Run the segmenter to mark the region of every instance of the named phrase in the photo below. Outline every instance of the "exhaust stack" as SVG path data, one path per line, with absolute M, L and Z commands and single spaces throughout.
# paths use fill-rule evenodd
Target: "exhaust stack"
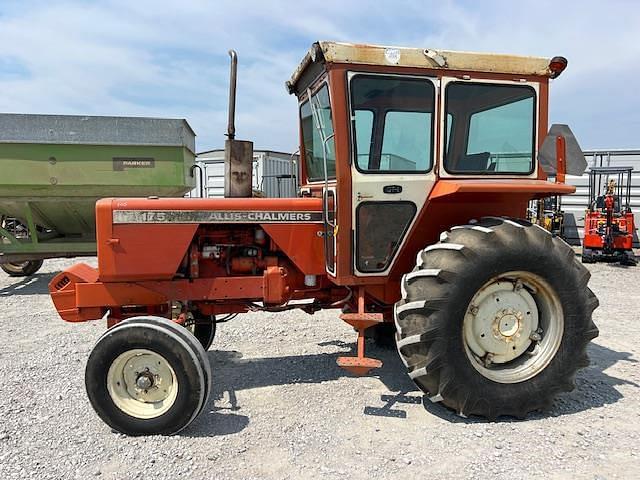
M 231 60 L 230 71 L 229 112 L 225 146 L 225 178 L 224 197 L 252 197 L 253 146 L 253 142 L 249 141 L 235 140 L 235 115 L 236 95 L 237 73 L 237 53 L 233 50 L 229 50 L 229 55 Z

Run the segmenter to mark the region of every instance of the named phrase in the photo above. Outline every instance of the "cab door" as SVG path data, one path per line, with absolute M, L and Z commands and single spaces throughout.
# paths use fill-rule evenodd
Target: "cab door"
M 335 233 L 337 229 L 336 215 L 337 207 L 336 182 L 336 162 L 335 145 L 331 104 L 328 83 L 322 81 L 313 91 L 310 87 L 307 91 L 306 100 L 302 102 L 300 109 L 304 151 L 308 184 L 321 186 L 323 228 L 325 267 L 328 274 L 335 276 L 336 270 L 336 238 Z
M 356 276 L 384 275 L 392 267 L 399 250 L 430 193 L 436 178 L 434 173 L 436 117 L 438 98 L 437 80 L 430 77 L 349 72 L 348 76 L 351 123 L 352 161 L 352 213 L 354 234 L 353 267 Z

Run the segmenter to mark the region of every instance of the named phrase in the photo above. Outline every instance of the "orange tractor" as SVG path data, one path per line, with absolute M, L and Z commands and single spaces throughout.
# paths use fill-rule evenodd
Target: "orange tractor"
M 63 320 L 75 322 L 106 318 L 109 328 L 98 340 L 88 360 L 85 377 L 88 396 L 98 415 L 112 428 L 128 434 L 173 434 L 186 427 L 206 404 L 212 376 L 204 350 L 211 344 L 217 323 L 241 312 L 341 309 L 340 317 L 357 331 L 356 355 L 337 359 L 340 366 L 357 375 L 382 366 L 381 361 L 365 356 L 365 331 L 369 329 L 395 336 L 398 351 L 410 377 L 432 402 L 441 402 L 462 415 L 525 417 L 531 411 L 548 407 L 558 392 L 573 390 L 576 371 L 588 364 L 586 345 L 599 333 L 591 318 L 598 301 L 587 285 L 590 275 L 565 242 L 523 219 L 529 200 L 572 193 L 575 188 L 563 183 L 565 172 L 583 169 L 584 158 L 566 126 L 547 137 L 549 79 L 557 77 L 567 65 L 564 57 L 542 58 L 321 42 L 314 44 L 286 86 L 299 102 L 302 185 L 299 198 L 245 198 L 251 196 L 251 143 L 234 139 L 235 55 L 232 51 L 230 118 L 226 144 L 226 199 L 101 199 L 96 206 L 98 269 L 80 263 L 57 275 L 48 286 L 55 306 Z M 557 177 L 549 183 L 545 170 Z
M 586 212 L 582 256 L 583 263 L 593 263 L 597 261 L 610 261 L 619 262 L 623 265 L 632 266 L 637 264 L 633 249 L 633 244 L 635 228 L 634 217 L 630 207 L 631 199 L 631 178 L 634 167 L 591 167 L 589 174 L 589 207 Z

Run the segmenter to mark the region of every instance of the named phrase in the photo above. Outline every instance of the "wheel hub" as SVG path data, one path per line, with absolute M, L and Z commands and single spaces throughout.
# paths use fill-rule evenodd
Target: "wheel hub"
M 531 293 L 519 283 L 506 280 L 500 280 L 484 287 L 476 293 L 465 317 L 465 339 L 471 351 L 486 363 L 506 363 L 523 354 L 531 344 L 530 334 L 538 329 L 538 309 Z
M 108 372 L 107 387 L 113 401 L 121 410 L 130 415 L 139 418 L 153 418 L 160 415 L 170 408 L 177 396 L 177 383 L 175 373 L 164 357 L 152 351 L 144 349 L 135 349 L 123 353 L 114 360 Z
M 148 372 L 144 372 L 137 377 L 136 384 L 137 388 L 144 390 L 152 387 L 154 382 L 154 377 L 150 374 Z
M 558 347 L 562 333 L 562 318 L 561 307 L 555 295 L 544 280 L 530 272 L 509 272 L 488 282 L 475 293 L 464 316 L 463 331 L 465 350 L 473 366 L 486 377 L 498 382 L 509 383 L 522 381 L 533 376 L 550 361 Z
M 490 284 L 484 287 L 475 295 L 467 314 L 468 319 L 465 323 L 465 338 L 468 345 L 475 355 L 484 359 L 484 363 L 506 363 L 520 356 L 531 344 L 530 334 L 538 328 L 538 313 L 535 301 L 527 289 L 522 287 L 521 283 L 505 280 L 501 280 Z
M 501 310 L 495 317 L 493 325 L 494 334 L 499 334 L 504 337 L 506 341 L 512 340 L 517 333 L 521 330 L 521 322 L 523 318 L 522 312 L 514 310 L 510 308 Z

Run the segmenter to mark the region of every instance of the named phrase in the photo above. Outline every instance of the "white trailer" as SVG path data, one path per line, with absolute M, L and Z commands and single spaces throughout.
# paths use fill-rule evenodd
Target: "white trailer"
M 298 188 L 298 155 L 293 155 L 289 153 L 266 150 L 255 150 L 253 156 L 253 189 L 255 195 L 273 198 L 296 197 Z M 196 178 L 196 186 L 187 196 L 194 197 L 212 198 L 224 196 L 224 149 L 217 149 L 198 153 L 195 160 L 197 166 L 195 174 Z

